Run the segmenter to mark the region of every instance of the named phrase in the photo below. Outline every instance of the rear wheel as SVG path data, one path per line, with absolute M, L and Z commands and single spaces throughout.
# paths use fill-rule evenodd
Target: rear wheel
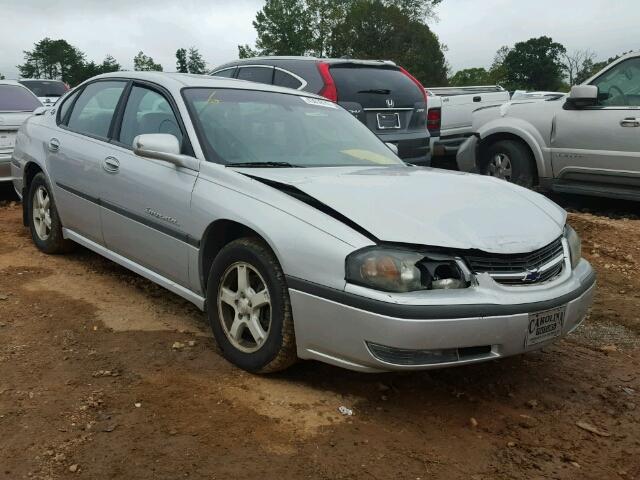
M 56 207 L 55 202 L 51 194 L 51 190 L 44 174 L 41 172 L 34 177 L 30 185 L 27 201 L 27 213 L 28 223 L 33 241 L 39 250 L 49 254 L 53 254 L 66 253 L 73 249 L 74 244 L 70 241 L 63 238 L 61 222 Z
M 232 242 L 223 248 L 214 260 L 209 276 L 207 291 L 208 316 L 215 338 L 226 359 L 249 372 L 268 373 L 283 370 L 297 361 L 295 338 L 289 296 L 282 269 L 270 249 L 261 241 L 251 238 L 243 238 Z
M 492 144 L 487 150 L 487 154 L 482 166 L 482 173 L 491 176 L 505 180 L 528 188 L 533 188 L 535 181 L 535 169 L 533 159 L 529 150 L 523 143 L 515 140 L 501 140 Z

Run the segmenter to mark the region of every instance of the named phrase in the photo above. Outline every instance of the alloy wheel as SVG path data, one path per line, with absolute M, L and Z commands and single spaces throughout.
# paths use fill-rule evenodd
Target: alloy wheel
M 51 219 L 50 204 L 51 204 L 49 192 L 43 186 L 39 186 L 35 192 L 32 201 L 32 208 L 33 224 L 38 238 L 43 241 L 48 239 L 51 233 Z
M 271 324 L 271 302 L 266 282 L 260 273 L 252 266 L 245 262 L 237 262 L 228 267 L 223 276 L 217 295 L 217 305 L 220 322 L 225 334 L 233 346 L 242 352 L 251 353 L 258 351 L 264 344 L 268 337 Z
M 488 175 L 505 180 L 510 181 L 512 177 L 512 165 L 510 157 L 504 153 L 496 153 L 492 158 L 488 166 Z

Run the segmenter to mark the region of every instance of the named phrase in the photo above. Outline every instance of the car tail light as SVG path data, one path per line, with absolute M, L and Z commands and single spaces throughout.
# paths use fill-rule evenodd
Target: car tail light
M 440 130 L 441 126 L 441 110 L 440 106 L 435 108 L 428 109 L 427 118 L 427 127 L 429 131 L 435 131 Z
M 318 65 L 318 69 L 323 81 L 324 85 L 322 89 L 319 93 L 322 96 L 334 102 L 338 102 L 338 98 L 337 89 L 334 80 L 330 73 L 329 68 L 329 64 L 325 62 L 319 62 Z
M 413 76 L 406 70 L 402 67 L 399 67 L 400 71 L 409 78 L 412 82 L 416 84 L 421 92 L 425 102 L 425 106 L 426 106 L 427 100 L 427 94 L 425 89 L 421 83 Z

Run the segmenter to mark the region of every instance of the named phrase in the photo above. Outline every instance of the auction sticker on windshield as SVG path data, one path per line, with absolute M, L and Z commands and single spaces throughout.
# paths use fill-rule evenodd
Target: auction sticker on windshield
M 557 337 L 561 334 L 566 310 L 566 306 L 529 314 L 529 319 L 525 343 L 526 346 L 534 345 L 551 339 Z
M 329 108 L 337 108 L 336 104 L 330 101 L 308 97 L 300 97 L 304 102 L 310 105 L 321 106 Z

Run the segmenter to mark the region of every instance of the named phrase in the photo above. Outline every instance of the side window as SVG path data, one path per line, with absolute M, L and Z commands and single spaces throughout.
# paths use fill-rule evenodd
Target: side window
M 631 58 L 615 66 L 594 80 L 591 84 L 598 87 L 599 93 L 599 104 L 603 106 L 640 106 L 640 58 Z
M 71 113 L 68 123 L 68 127 L 72 130 L 81 133 L 103 138 L 107 138 L 111 122 L 120 97 L 127 83 L 123 81 L 100 81 L 88 85 L 81 93 Z
M 233 78 L 234 74 L 236 70 L 236 67 L 232 67 L 222 70 L 221 70 L 212 74 L 212 76 L 220 77 Z
M 66 116 L 69 111 L 69 109 L 73 103 L 75 98 L 79 95 L 80 90 L 72 93 L 65 98 L 62 104 L 59 109 L 58 119 L 58 123 L 66 125 Z
M 134 86 L 131 90 L 123 116 L 118 142 L 131 147 L 135 137 L 142 134 L 159 133 L 171 134 L 175 136 L 182 146 L 182 133 L 175 115 L 167 99 L 158 92 L 144 87 Z
M 273 80 L 274 85 L 295 89 L 299 89 L 303 84 L 296 78 L 290 74 L 286 72 L 276 69 L 274 75 L 274 82 Z
M 267 84 L 272 84 L 273 67 L 240 67 L 237 78 L 244 80 Z

